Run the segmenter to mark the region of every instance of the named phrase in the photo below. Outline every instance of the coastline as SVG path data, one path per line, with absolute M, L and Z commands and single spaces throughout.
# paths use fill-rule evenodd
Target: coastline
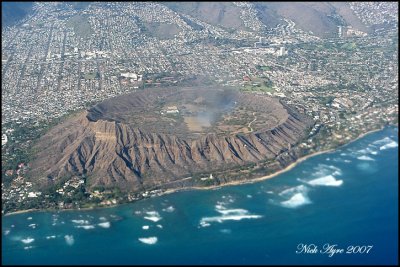
M 367 135 L 376 132 L 383 130 L 385 127 L 365 132 L 354 139 L 349 141 L 349 142 L 344 144 L 337 147 L 319 151 L 309 154 L 299 158 L 294 162 L 290 164 L 284 168 L 275 172 L 271 174 L 256 178 L 253 178 L 249 180 L 240 181 L 236 181 L 225 183 L 221 185 L 217 185 L 206 187 L 193 187 L 173 189 L 166 190 L 163 194 L 168 194 L 180 191 L 197 190 L 210 190 L 219 188 L 227 186 L 232 186 L 245 184 L 249 184 L 273 178 L 292 169 L 300 163 L 312 157 L 322 154 L 332 152 L 340 148 L 358 140 Z
M 220 185 L 216 185 L 205 187 L 192 187 L 180 188 L 168 189 L 157 196 L 160 196 L 173 193 L 182 191 L 199 190 L 207 190 L 218 189 L 227 186 L 233 186 L 245 184 L 249 184 L 254 183 L 273 178 L 292 169 L 300 163 L 312 157 L 326 153 L 334 151 L 344 146 L 348 145 L 369 134 L 383 130 L 385 126 L 381 127 L 381 128 L 365 132 L 361 134 L 357 137 L 344 144 L 337 147 L 319 151 L 309 154 L 299 158 L 284 168 L 277 171 L 271 174 L 266 175 L 261 177 L 253 178 L 249 180 L 239 181 L 234 181 L 226 183 Z M 37 211 L 43 212 L 50 211 L 69 211 L 92 210 L 97 209 L 110 208 L 126 204 L 133 203 L 131 202 L 127 202 L 109 206 L 99 207 L 94 207 L 75 209 L 35 209 L 21 210 L 4 214 L 1 216 L 6 216 L 19 214 Z

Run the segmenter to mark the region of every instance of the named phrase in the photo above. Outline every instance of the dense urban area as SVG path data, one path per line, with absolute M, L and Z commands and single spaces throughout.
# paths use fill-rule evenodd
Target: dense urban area
M 282 20 L 276 27 L 269 28 L 257 17 L 254 5 L 248 2 L 232 2 L 241 12 L 242 27 L 235 31 L 173 10 L 175 6 L 158 3 L 93 3 L 82 9 L 56 3 L 40 2 L 34 5 L 32 14 L 16 25 L 2 29 L 2 212 L 36 208 L 83 208 L 95 205 L 110 205 L 159 194 L 161 190 L 147 191 L 140 195 L 125 196 L 119 190 L 99 188 L 89 192 L 85 187 L 85 177 L 76 177 L 67 181 L 61 187 L 40 191 L 26 174 L 35 153 L 31 145 L 51 127 L 68 117 L 94 104 L 111 97 L 139 90 L 151 90 L 156 87 L 205 84 L 238 88 L 242 91 L 273 96 L 294 107 L 301 113 L 308 115 L 315 121 L 307 139 L 298 145 L 307 154 L 333 148 L 346 143 L 369 131 L 379 129 L 388 124 L 398 125 L 398 3 L 350 2 L 350 8 L 364 25 L 376 25 L 368 32 L 344 25 L 338 27 L 333 34 L 323 37 L 302 29 L 289 19 Z

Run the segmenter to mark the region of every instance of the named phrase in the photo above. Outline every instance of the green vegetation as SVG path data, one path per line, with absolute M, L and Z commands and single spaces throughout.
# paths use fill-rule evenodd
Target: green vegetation
M 331 104 L 335 98 L 334 96 L 326 96 L 322 97 L 316 97 L 319 99 L 320 103 L 324 105 Z
M 266 66 L 258 65 L 257 64 L 256 69 L 264 71 L 270 71 L 271 69 L 271 67 L 270 66 Z
M 69 111 L 67 114 L 58 118 L 55 118 L 50 121 L 43 121 L 35 123 L 31 122 L 27 122 L 23 124 L 19 124 L 10 122 L 3 125 L 3 129 L 13 129 L 14 131 L 9 136 L 8 144 L 2 148 L 2 180 L 11 182 L 10 177 L 5 177 L 5 171 L 10 169 L 17 170 L 19 162 L 28 163 L 34 159 L 37 152 L 34 146 L 36 141 L 50 129 L 56 125 L 82 111 L 83 110 Z
M 350 50 L 354 50 L 357 46 L 355 42 L 349 42 L 351 43 L 346 43 L 341 46 L 340 48 L 343 49 Z
M 266 92 L 273 93 L 275 90 L 271 87 L 267 86 L 255 85 L 246 85 L 240 90 L 247 92 Z
M 76 15 L 72 17 L 66 22 L 66 26 L 69 27 L 73 27 L 74 29 L 75 34 L 79 37 L 85 38 L 94 33 L 94 32 L 89 23 L 87 16 L 81 15 Z
M 145 32 L 149 34 L 151 36 L 156 37 L 162 39 L 171 39 L 182 30 L 175 24 L 167 23 L 152 22 L 154 23 L 144 23 Z
M 267 92 L 272 93 L 275 91 L 273 87 L 273 83 L 269 78 L 264 76 L 265 77 L 252 77 L 252 81 L 247 84 L 244 85 L 241 89 L 241 91 L 250 92 L 262 92 L 266 93 Z M 261 66 L 264 67 L 269 68 L 266 66 Z
M 85 79 L 96 79 L 100 78 L 100 76 L 99 72 L 92 72 L 88 73 L 85 73 L 84 76 Z

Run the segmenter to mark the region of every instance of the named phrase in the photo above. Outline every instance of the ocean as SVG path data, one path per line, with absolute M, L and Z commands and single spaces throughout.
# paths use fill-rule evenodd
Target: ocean
M 322 264 L 398 264 L 398 128 L 387 127 L 380 131 L 369 134 L 333 152 L 317 155 L 302 162 L 292 169 L 274 178 L 251 184 L 228 186 L 213 190 L 184 191 L 109 208 L 84 211 L 34 212 L 2 216 L 2 264 L 232 264 L 297 264 L 301 265 Z

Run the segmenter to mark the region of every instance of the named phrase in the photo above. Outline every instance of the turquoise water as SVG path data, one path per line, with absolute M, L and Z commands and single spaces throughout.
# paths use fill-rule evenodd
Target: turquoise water
M 398 264 L 398 128 L 388 127 L 381 131 L 370 134 L 334 152 L 320 155 L 304 161 L 291 170 L 272 179 L 252 184 L 225 187 L 215 190 L 180 192 L 113 208 L 88 211 L 34 212 L 2 217 L 2 264 Z M 359 253 L 327 255 L 319 252 L 326 243 L 345 249 L 349 246 L 361 246 Z M 318 253 L 296 253 L 299 244 L 318 245 Z M 362 246 L 372 246 L 367 255 Z

